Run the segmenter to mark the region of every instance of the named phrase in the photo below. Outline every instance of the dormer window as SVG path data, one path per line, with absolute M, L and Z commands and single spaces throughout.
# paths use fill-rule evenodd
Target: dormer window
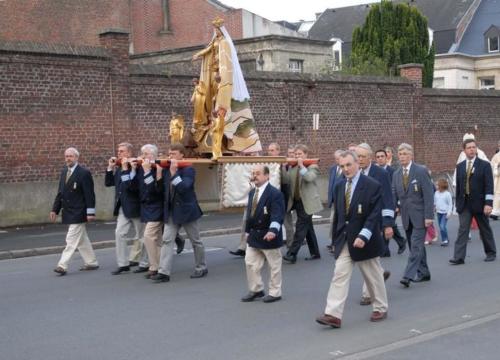
M 500 45 L 499 42 L 499 36 L 491 36 L 489 37 L 488 38 L 488 52 L 499 52 Z

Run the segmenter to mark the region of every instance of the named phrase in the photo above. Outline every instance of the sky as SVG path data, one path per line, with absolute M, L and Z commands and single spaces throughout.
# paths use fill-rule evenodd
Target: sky
M 273 21 L 286 20 L 291 22 L 301 20 L 314 20 L 316 12 L 322 12 L 328 8 L 335 8 L 368 3 L 378 2 L 378 0 L 218 0 L 229 6 L 236 8 L 242 8 L 269 19 Z

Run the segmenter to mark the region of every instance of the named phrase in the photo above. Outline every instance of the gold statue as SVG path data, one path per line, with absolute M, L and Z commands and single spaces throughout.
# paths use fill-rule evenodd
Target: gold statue
M 173 113 L 170 122 L 169 132 L 170 136 L 170 143 L 173 144 L 178 143 L 182 143 L 182 142 L 184 135 L 184 116 Z
M 205 105 L 203 111 L 197 112 L 202 115 L 206 114 L 207 121 L 200 121 L 199 130 L 204 124 L 211 125 L 212 145 L 212 159 L 216 159 L 222 156 L 222 140 L 224 133 L 225 118 L 231 108 L 231 102 L 233 86 L 233 68 L 231 50 L 230 44 L 225 38 L 221 28 L 223 24 L 223 20 L 219 18 L 212 22 L 215 29 L 215 36 L 206 48 L 193 55 L 193 60 L 202 59 L 202 67 L 199 81 L 197 86 L 205 87 Z M 197 131 L 197 127 L 193 125 L 195 141 L 203 131 Z M 197 108 L 195 100 L 195 112 L 201 108 Z
M 194 107 L 193 123 L 193 127 L 191 131 L 193 135 L 194 142 L 200 143 L 205 135 L 209 128 L 209 119 L 207 115 L 206 106 L 206 94 L 207 90 L 204 82 L 195 78 L 193 80 L 193 84 L 195 88 L 192 95 L 191 101 Z

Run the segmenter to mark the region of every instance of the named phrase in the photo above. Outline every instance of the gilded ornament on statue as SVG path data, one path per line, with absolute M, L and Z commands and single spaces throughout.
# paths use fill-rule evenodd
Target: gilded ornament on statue
M 169 135 L 170 133 L 170 140 L 171 144 L 178 143 L 182 143 L 182 142 L 184 135 L 184 116 L 175 114 L 173 114 L 171 119 L 170 122 Z

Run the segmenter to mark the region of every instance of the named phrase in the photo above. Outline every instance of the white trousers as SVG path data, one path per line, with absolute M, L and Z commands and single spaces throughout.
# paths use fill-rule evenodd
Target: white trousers
M 264 291 L 264 286 L 261 273 L 265 261 L 267 260 L 270 274 L 269 279 L 269 295 L 276 297 L 281 296 L 282 274 L 281 270 L 282 266 L 282 257 L 280 249 L 259 249 L 247 246 L 245 260 L 247 279 L 249 290 L 252 292 Z
M 333 316 L 342 319 L 345 304 L 348 294 L 350 281 L 355 263 L 359 266 L 361 272 L 367 286 L 372 301 L 373 311 L 386 312 L 388 308 L 387 294 L 383 277 L 383 271 L 380 262 L 380 258 L 378 257 L 367 260 L 355 262 L 351 259 L 347 245 L 344 246 L 335 264 L 334 274 L 329 288 L 325 313 Z
M 130 261 L 138 261 L 141 267 L 147 267 L 148 265 L 147 254 L 145 249 L 143 236 L 144 232 L 144 225 L 139 218 L 127 218 L 124 214 L 121 207 L 120 207 L 115 233 L 115 247 L 118 267 L 128 266 Z M 129 255 L 128 252 L 128 241 L 133 239 L 133 244 Z M 132 237 L 127 236 L 132 227 L 134 231 Z
M 85 265 L 97 266 L 98 263 L 86 230 L 86 223 L 81 223 L 79 224 L 70 224 L 68 230 L 66 237 L 66 246 L 62 253 L 61 257 L 58 263 L 58 266 L 66 270 L 68 269 L 68 265 L 71 258 L 77 249 L 83 259 Z

